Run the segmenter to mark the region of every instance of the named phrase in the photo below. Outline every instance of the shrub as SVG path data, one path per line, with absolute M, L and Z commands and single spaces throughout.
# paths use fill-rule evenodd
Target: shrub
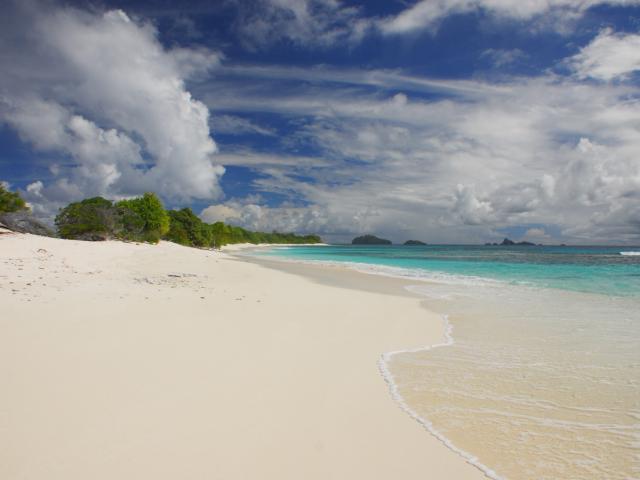
M 123 227 L 121 236 L 126 239 L 146 241 L 156 243 L 169 231 L 170 223 L 170 218 L 158 197 L 153 193 L 145 193 L 142 197 L 121 201 L 115 204 Z
M 62 238 L 72 239 L 103 240 L 114 236 L 119 227 L 119 221 L 118 216 L 112 202 L 101 197 L 94 197 L 70 204 L 59 212 L 55 219 L 55 223 L 59 233 Z
M 0 213 L 4 213 L 15 212 L 27 209 L 26 202 L 22 199 L 18 193 L 9 191 L 1 182 L 0 184 Z
M 210 247 L 213 235 L 209 227 L 197 216 L 193 212 L 190 208 L 184 208 L 180 210 L 174 210 L 168 211 L 170 219 L 170 227 L 168 232 L 164 238 L 170 241 L 184 245 L 202 247 Z
M 66 238 L 92 240 L 102 240 L 113 238 L 135 241 L 144 241 L 156 243 L 162 238 L 187 246 L 206 247 L 217 247 L 232 243 L 316 243 L 322 240 L 316 235 L 301 236 L 291 233 L 281 233 L 274 231 L 270 233 L 250 231 L 220 222 L 210 224 L 204 223 L 189 207 L 178 210 L 166 211 L 158 197 L 152 193 L 146 193 L 141 197 L 125 200 L 115 203 L 101 197 L 94 197 L 70 204 L 59 212 L 55 220 L 60 236 Z
M 231 231 L 231 227 L 222 222 L 216 222 L 216 223 L 208 225 L 208 228 L 212 238 L 211 242 L 213 247 L 219 247 L 225 245 L 229 243 Z

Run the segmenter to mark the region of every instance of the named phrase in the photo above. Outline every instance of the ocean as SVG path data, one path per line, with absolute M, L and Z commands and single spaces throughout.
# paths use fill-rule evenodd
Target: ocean
M 408 345 L 405 351 L 384 353 L 379 364 L 393 394 L 404 409 L 443 442 L 494 479 L 640 479 L 640 247 L 449 246 L 342 246 L 279 247 L 255 254 L 301 262 L 340 264 L 363 272 L 406 279 L 407 289 L 423 297 L 428 308 L 441 314 L 448 334 L 439 345 Z

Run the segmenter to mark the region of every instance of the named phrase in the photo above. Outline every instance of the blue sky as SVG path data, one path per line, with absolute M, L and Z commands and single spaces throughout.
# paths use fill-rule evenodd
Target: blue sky
M 3 3 L 0 28 L 0 180 L 21 191 L 39 217 L 50 220 L 60 206 L 92 195 L 121 198 L 155 190 L 169 207 L 190 206 L 207 221 L 223 220 L 252 229 L 319 233 L 329 241 L 345 241 L 361 233 L 376 233 L 400 242 L 413 237 L 429 242 L 471 243 L 498 240 L 505 234 L 541 243 L 640 243 L 640 0 L 434 0 L 357 2 L 333 0 L 172 1 L 124 1 L 70 2 L 9 0 Z

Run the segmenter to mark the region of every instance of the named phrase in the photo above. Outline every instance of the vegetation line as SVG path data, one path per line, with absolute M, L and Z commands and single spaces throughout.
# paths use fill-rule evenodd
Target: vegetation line
M 255 232 L 220 222 L 210 224 L 203 222 L 189 207 L 178 210 L 166 210 L 157 195 L 149 192 L 140 197 L 115 202 L 101 197 L 95 197 L 72 203 L 61 209 L 55 219 L 56 228 L 60 238 L 96 241 L 114 239 L 155 243 L 162 239 L 188 246 L 204 248 L 214 248 L 229 244 L 242 243 L 289 243 L 294 244 L 319 243 L 323 240 L 317 235 L 297 235 L 293 233 L 268 232 Z M 0 221 L 4 214 L 19 212 L 28 213 L 28 208 L 23 199 L 0 184 Z

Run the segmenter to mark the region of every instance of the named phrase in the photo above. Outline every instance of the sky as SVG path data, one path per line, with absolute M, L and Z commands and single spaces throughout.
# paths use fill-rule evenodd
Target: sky
M 481 243 L 509 238 L 544 243 L 640 245 L 640 0 L 208 0 L 98 0 L 94 1 L 0 0 L 0 179 L 25 197 L 37 217 L 50 222 L 60 207 L 87 197 L 128 198 L 151 190 L 158 194 L 168 208 L 190 207 L 207 222 L 224 221 L 254 230 L 317 233 L 329 242 L 348 242 L 356 235 L 372 233 L 400 242 L 413 238 L 430 243 Z

